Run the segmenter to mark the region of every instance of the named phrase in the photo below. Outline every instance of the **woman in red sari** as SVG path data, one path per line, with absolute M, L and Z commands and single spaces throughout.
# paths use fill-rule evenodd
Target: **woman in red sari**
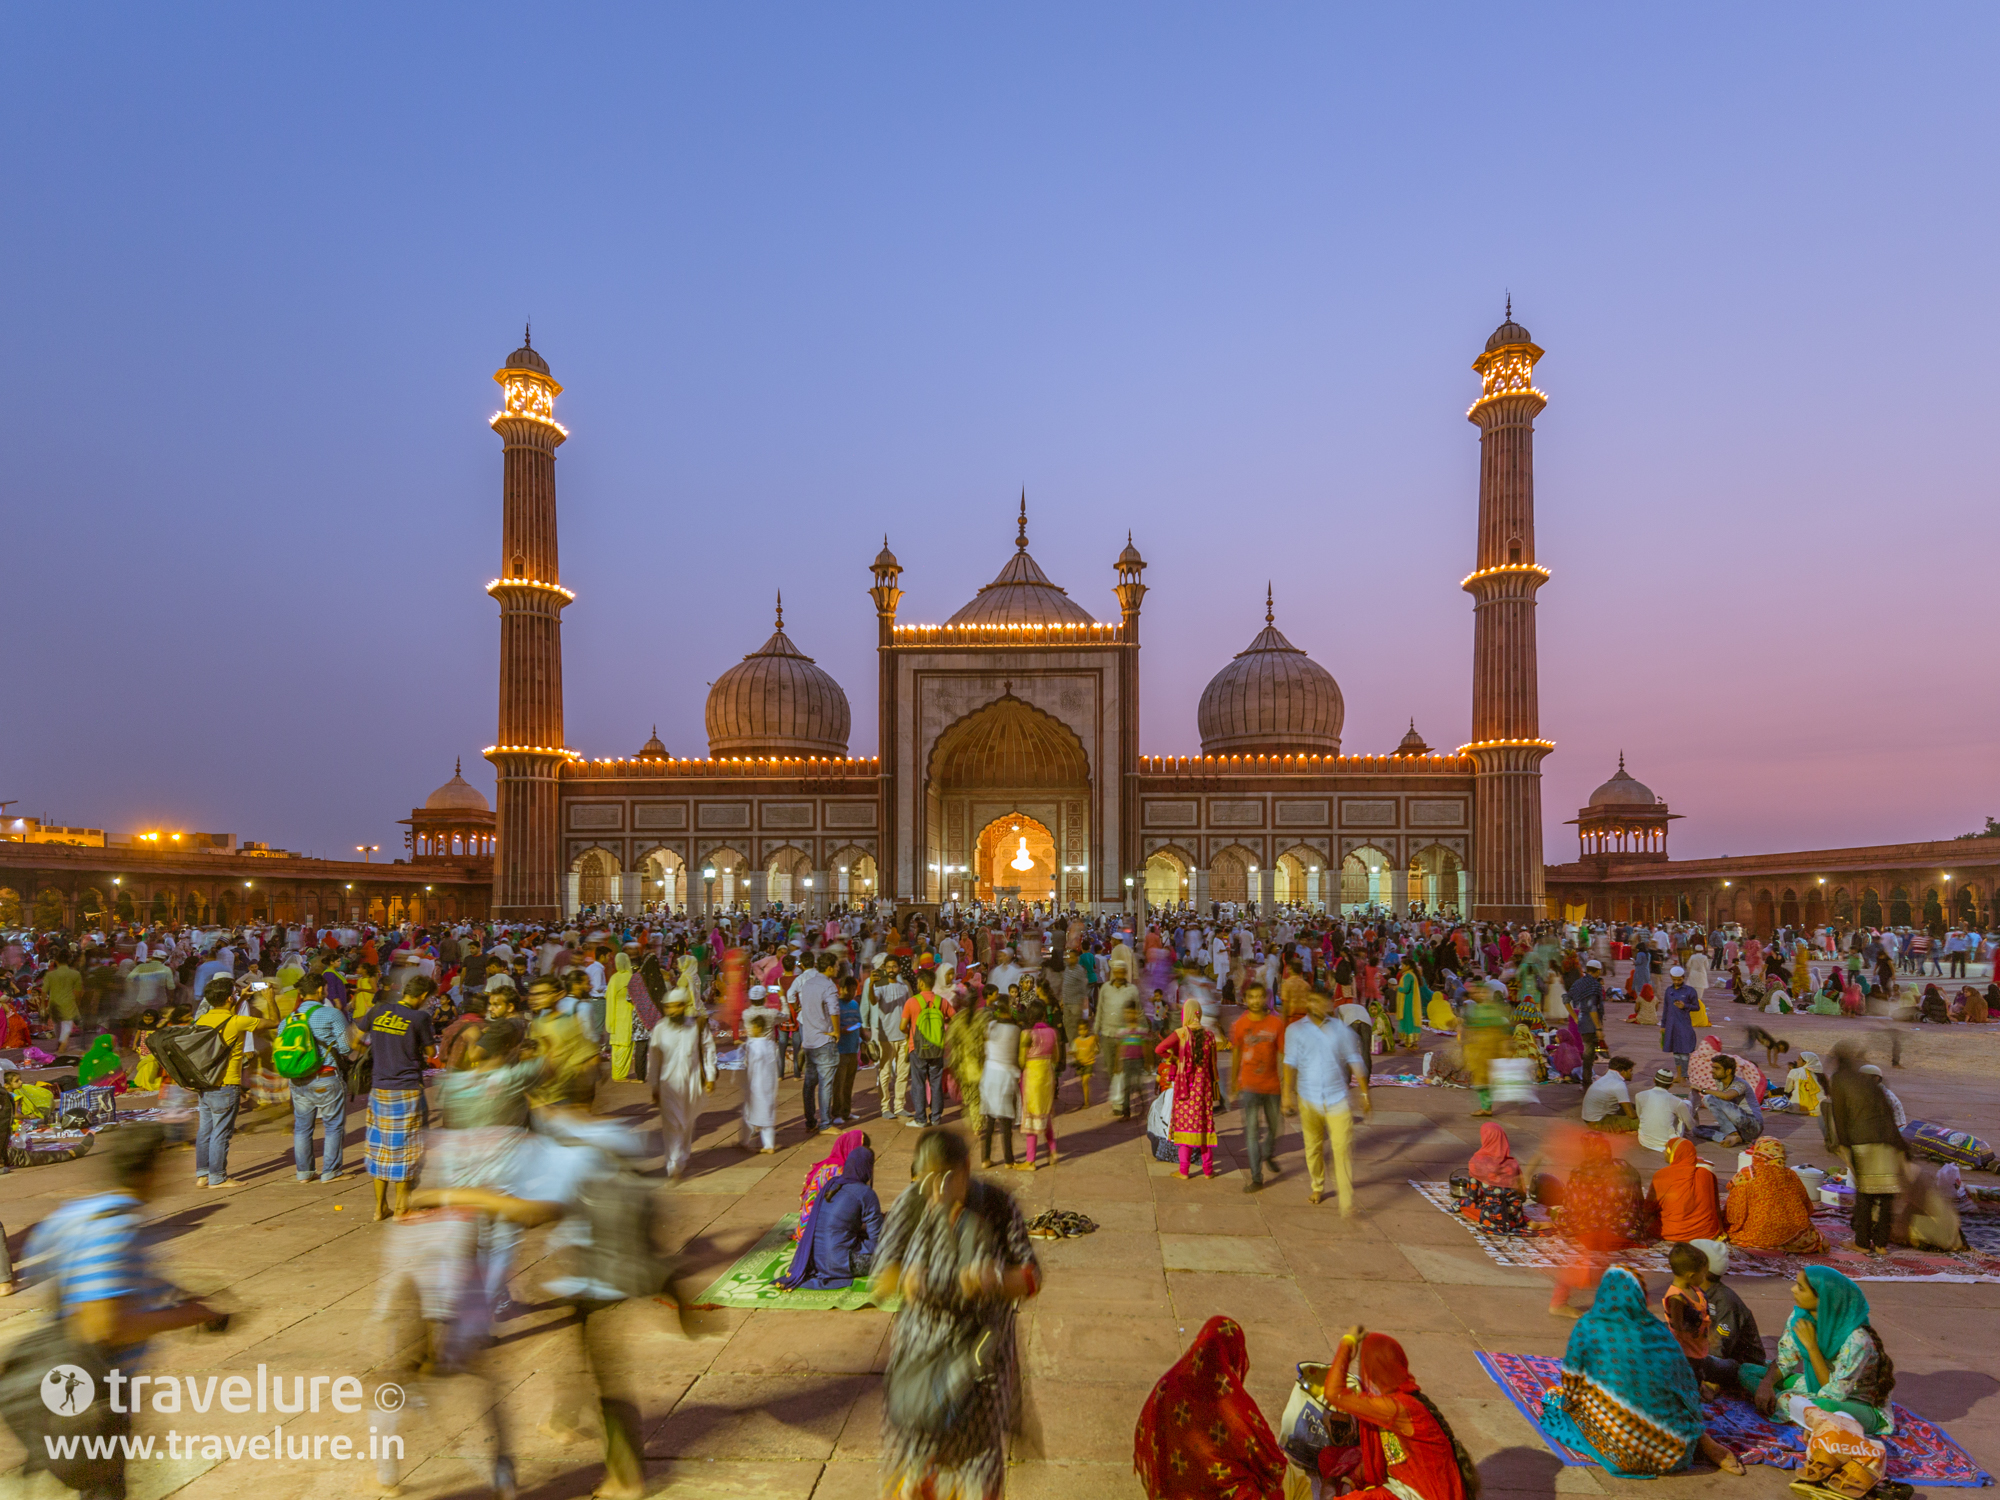
M 1213 1149 L 1217 1140 L 1214 1124 L 1216 1089 L 1216 1038 L 1203 1027 L 1201 1008 L 1197 1001 L 1184 1001 L 1182 1025 L 1158 1045 L 1155 1054 L 1168 1060 L 1169 1079 L 1174 1095 L 1168 1138 L 1179 1147 L 1178 1177 L 1187 1179 L 1193 1150 L 1199 1148 L 1204 1176 L 1213 1177 Z
M 1156 1383 L 1143 1408 L 1135 1431 L 1134 1467 L 1150 1500 L 1281 1500 L 1285 1460 L 1259 1407 L 1243 1386 L 1248 1365 L 1244 1334 L 1235 1322 L 1218 1315 L 1208 1321 L 1183 1357 Z
M 1320 1453 L 1321 1478 L 1330 1480 L 1344 1473 L 1354 1487 L 1345 1500 L 1466 1500 L 1467 1491 L 1456 1440 L 1447 1423 L 1410 1374 L 1405 1353 L 1396 1339 L 1354 1326 L 1343 1337 L 1327 1375 L 1322 1396 L 1327 1406 L 1355 1417 L 1361 1436 L 1357 1448 L 1326 1448 Z M 1350 1366 L 1358 1360 L 1359 1390 L 1350 1387 Z

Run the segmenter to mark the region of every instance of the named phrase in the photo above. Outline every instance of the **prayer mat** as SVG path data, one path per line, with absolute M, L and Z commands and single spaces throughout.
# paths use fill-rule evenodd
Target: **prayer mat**
M 1827 1265 L 1858 1282 L 1911 1280 L 1944 1283 L 2000 1283 L 2000 1254 L 1979 1248 L 1951 1255 L 1898 1248 L 1879 1258 L 1855 1250 L 1843 1214 L 1830 1210 L 1814 1213 L 1814 1223 L 1831 1247 L 1820 1255 L 1804 1256 L 1757 1252 L 1732 1245 L 1729 1277 L 1795 1277 L 1806 1265 Z M 1447 1182 L 1410 1181 L 1427 1201 L 1461 1225 L 1497 1264 L 1515 1268 L 1552 1270 L 1583 1265 L 1604 1269 L 1618 1264 L 1643 1274 L 1672 1274 L 1666 1258 L 1667 1240 L 1613 1252 L 1589 1252 L 1558 1232 L 1506 1235 L 1485 1231 L 1456 1211 Z M 1966 1225 L 1984 1222 L 1967 1214 L 1962 1221 Z
M 1437 1077 L 1415 1074 L 1388 1074 L 1376 1073 L 1370 1077 L 1370 1087 L 1403 1087 L 1422 1088 L 1426 1087 L 1463 1088 L 1468 1086 Z
M 1981 1487 L 1994 1482 L 1942 1428 L 1894 1403 L 1895 1434 L 1882 1438 L 1888 1450 L 1887 1478 L 1922 1487 Z M 1749 1465 L 1760 1464 L 1791 1470 L 1803 1461 L 1806 1435 L 1802 1429 L 1763 1418 L 1745 1397 L 1725 1394 L 1703 1404 L 1707 1431 Z M 1595 1460 L 1564 1445 L 1549 1433 L 1540 1420 L 1543 1395 L 1560 1384 L 1560 1360 L 1552 1357 L 1480 1352 L 1476 1359 L 1556 1456 L 1569 1465 L 1593 1465 Z
M 787 1289 L 776 1285 L 776 1278 L 789 1269 L 798 1245 L 791 1237 L 800 1217 L 794 1212 L 784 1217 L 698 1297 L 697 1306 L 811 1310 L 857 1310 L 869 1305 L 866 1282 L 858 1282 L 845 1289 Z

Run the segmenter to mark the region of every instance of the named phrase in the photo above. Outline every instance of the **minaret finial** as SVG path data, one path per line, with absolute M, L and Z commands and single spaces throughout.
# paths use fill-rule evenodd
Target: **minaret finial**
M 1017 550 L 1025 551 L 1028 547 L 1027 524 L 1027 518 L 1025 502 L 1025 489 L 1023 488 L 1020 499 L 1020 505 L 1018 521 Z
M 532 348 L 531 334 L 532 328 L 531 318 L 524 322 L 524 347 Z
M 1624 755 L 1621 748 L 1619 755 L 1618 770 L 1619 775 L 1624 776 L 1626 771 Z
M 1505 316 L 1505 320 L 1510 322 L 1512 321 L 1511 306 L 1511 292 L 1509 289 L 1506 295 Z
M 1272 585 L 1267 580 L 1267 606 L 1266 621 L 1268 627 L 1274 624 L 1274 605 Z
M 781 632 L 783 628 L 782 597 L 782 592 L 780 588 L 776 593 L 776 629 Z
M 455 777 L 462 776 L 462 757 L 455 757 Z

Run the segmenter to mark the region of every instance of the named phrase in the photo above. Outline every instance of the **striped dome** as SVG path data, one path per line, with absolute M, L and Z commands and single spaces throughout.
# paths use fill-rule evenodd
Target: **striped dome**
M 761 648 L 724 672 L 712 685 L 706 703 L 705 720 L 711 756 L 846 757 L 851 718 L 849 703 L 838 682 L 797 649 L 783 630 L 781 597 L 775 632 Z
M 1276 628 L 1268 591 L 1266 625 L 1256 638 L 1209 682 L 1199 702 L 1198 723 L 1204 754 L 1339 754 L 1345 703 L 1333 675 L 1292 644 Z

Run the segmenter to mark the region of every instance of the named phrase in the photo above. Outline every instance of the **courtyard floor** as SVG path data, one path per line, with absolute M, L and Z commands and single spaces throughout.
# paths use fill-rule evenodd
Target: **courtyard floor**
M 1356 1132 L 1357 1212 L 1343 1220 L 1332 1201 L 1312 1207 L 1295 1122 L 1287 1121 L 1281 1180 L 1255 1196 L 1242 1191 L 1240 1114 L 1225 1113 L 1215 1180 L 1182 1182 L 1150 1158 L 1139 1123 L 1112 1121 L 1103 1102 L 1082 1110 L 1073 1080 L 1064 1087 L 1059 1168 L 994 1175 L 1032 1214 L 1051 1204 L 1089 1214 L 1102 1227 L 1083 1239 L 1038 1243 L 1047 1282 L 1020 1319 L 1030 1420 L 1007 1490 L 1019 1500 L 1140 1496 L 1131 1465 L 1133 1426 L 1147 1392 L 1210 1315 L 1227 1313 L 1247 1330 L 1252 1389 L 1275 1426 L 1297 1362 L 1325 1360 L 1351 1323 L 1391 1332 L 1478 1462 L 1489 1498 L 1712 1490 L 1776 1500 L 1790 1473 L 1755 1467 L 1745 1479 L 1703 1471 L 1645 1484 L 1559 1463 L 1473 1360 L 1478 1350 L 1560 1355 L 1570 1326 L 1547 1315 L 1548 1280 L 1496 1264 L 1407 1184 L 1449 1176 L 1478 1143 L 1466 1090 L 1378 1087 L 1373 1121 Z M 650 1489 L 676 1496 L 851 1500 L 874 1496 L 889 1317 L 878 1311 L 727 1310 L 710 1315 L 720 1336 L 686 1342 L 669 1309 L 645 1302 L 622 1308 L 623 1358 L 641 1405 Z M 369 1180 L 296 1186 L 287 1123 L 238 1136 L 231 1165 L 249 1186 L 224 1192 L 193 1188 L 191 1152 L 170 1156 L 170 1189 L 151 1206 L 170 1276 L 238 1312 L 225 1335 L 173 1335 L 154 1344 L 148 1368 L 171 1374 L 359 1374 L 372 1391 L 384 1339 L 375 1317 L 384 1229 L 372 1223 Z M 1895 1283 L 1865 1286 L 1898 1372 L 1897 1400 L 1944 1426 L 1986 1467 L 2000 1460 L 2000 1285 Z M 796 1082 L 784 1085 L 779 1154 L 747 1155 L 736 1147 L 737 1075 L 726 1074 L 705 1115 L 693 1168 L 669 1193 L 687 1261 L 704 1281 L 726 1268 L 797 1202 L 800 1180 L 824 1143 L 802 1139 Z M 527 1495 L 586 1496 L 600 1476 L 594 1445 L 564 1446 L 536 1430 L 556 1397 L 585 1383 L 573 1335 L 538 1290 L 543 1231 L 526 1243 L 494 1360 Z M 2000 1129 L 1995 1028 L 1906 1028 L 1905 1066 L 1890 1078 L 1910 1113 L 1993 1136 Z M 462 1378 L 428 1385 L 400 1420 L 408 1444 L 404 1494 L 416 1497 L 482 1495 L 486 1471 L 482 1387 Z M 373 1495 L 372 1464 L 248 1459 L 135 1463 L 130 1499 Z M 101 1168 L 88 1160 L 0 1176 L 0 1211 L 17 1257 L 28 1229 L 59 1201 L 96 1183 Z M 1789 1016 L 1771 1030 L 1821 1051 L 1841 1036 L 1873 1036 L 1887 1064 L 1886 1023 Z M 1545 1088 L 1542 1102 L 1503 1117 L 1524 1160 L 1553 1121 L 1577 1113 L 1574 1088 Z M 871 1121 L 884 1205 L 907 1180 L 915 1131 Z M 1781 1328 L 1790 1297 L 1782 1280 L 1735 1281 L 1768 1335 Z M 49 1478 L 22 1479 L 19 1449 L 0 1431 L 0 1497 L 66 1495 Z M 1771 1117 L 1797 1163 L 1828 1164 L 1815 1121 Z M 179 1418 L 181 1431 L 265 1433 L 276 1418 L 213 1413 Z M 1609 1039 L 1650 1070 L 1657 1056 L 1656 1032 L 1623 1024 L 1621 1010 Z M 39 1293 L 0 1303 L 0 1346 L 10 1345 L 42 1305 Z M 340 1433 L 365 1444 L 367 1416 L 296 1418 L 288 1430 Z M 605 1092 L 606 1109 L 644 1118 L 643 1090 L 618 1084 Z M 1742 1018 L 1709 1004 L 1727 1046 L 1740 1045 Z M 359 1167 L 360 1114 L 349 1116 L 349 1167 Z M 1727 1177 L 1736 1153 L 1710 1146 L 1703 1153 Z M 866 1072 L 856 1103 L 878 1103 Z M 174 1418 L 146 1418 L 139 1431 L 162 1431 Z

